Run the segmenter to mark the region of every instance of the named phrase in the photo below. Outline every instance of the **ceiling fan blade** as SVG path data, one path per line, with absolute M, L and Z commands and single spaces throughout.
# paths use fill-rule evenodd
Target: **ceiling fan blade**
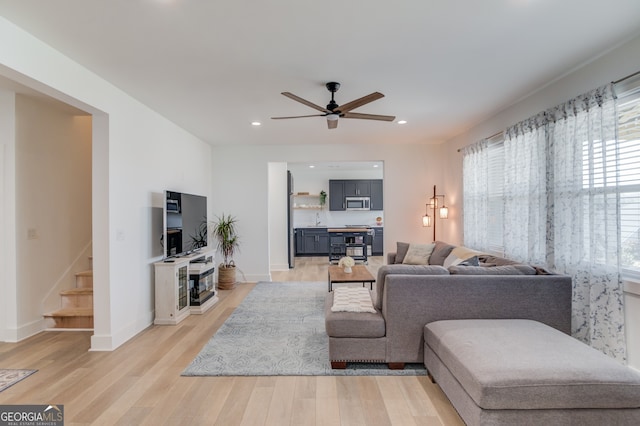
M 333 129 L 337 128 L 338 122 L 339 120 L 335 119 L 337 120 L 327 120 L 328 128 L 329 129 Z
M 326 114 L 314 114 L 312 115 L 293 116 L 281 117 L 271 117 L 271 119 L 289 119 L 298 118 L 315 117 L 319 117 L 326 116 Z
M 340 116 L 344 118 L 367 119 L 372 120 L 389 121 L 393 121 L 395 120 L 395 116 L 382 115 L 368 114 L 358 113 L 347 112 Z
M 282 92 L 281 94 L 289 98 L 319 111 L 323 112 L 332 113 L 329 110 L 297 96 L 289 92 Z
M 344 113 L 356 108 L 384 97 L 383 93 L 375 92 L 355 100 L 339 106 L 337 109 L 340 113 Z

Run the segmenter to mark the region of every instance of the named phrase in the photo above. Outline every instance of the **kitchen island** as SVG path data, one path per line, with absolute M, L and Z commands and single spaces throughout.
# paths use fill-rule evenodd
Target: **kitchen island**
M 370 228 L 366 227 L 346 227 L 342 228 L 327 228 L 330 238 L 329 263 L 338 262 L 343 256 L 350 256 L 355 260 L 367 263 L 368 256 L 367 243 L 367 237 L 370 232 Z

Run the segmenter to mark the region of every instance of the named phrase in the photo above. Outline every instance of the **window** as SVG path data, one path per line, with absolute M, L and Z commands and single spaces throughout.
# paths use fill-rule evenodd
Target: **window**
M 618 135 L 617 154 L 619 158 L 617 172 L 617 179 L 620 191 L 620 198 L 619 202 L 621 223 L 621 266 L 625 275 L 640 277 L 640 86 L 636 90 L 620 95 L 618 101 Z M 601 167 L 606 168 L 607 164 L 602 163 Z M 609 182 L 603 182 L 605 189 Z
M 488 234 L 488 252 L 501 256 L 504 256 L 503 229 L 503 217 L 504 163 L 504 137 L 502 133 L 489 139 L 488 152 L 488 198 L 487 202 L 488 212 L 487 222 Z
M 597 263 L 614 265 L 619 260 L 604 248 L 595 247 L 589 243 L 594 233 L 599 233 L 598 227 L 607 228 L 605 234 L 616 235 L 619 231 L 621 252 L 619 258 L 623 274 L 629 277 L 640 278 L 640 76 L 617 86 L 618 96 L 616 105 L 617 113 L 617 137 L 603 142 L 595 138 L 590 142 L 585 142 L 577 159 L 582 168 L 583 194 L 569 188 L 556 185 L 557 197 L 581 197 L 584 221 L 583 248 L 592 254 L 584 253 L 584 258 L 590 258 Z M 479 245 L 492 253 L 502 255 L 505 250 L 505 205 L 507 196 L 505 186 L 505 155 L 504 134 L 500 133 L 487 141 L 486 149 L 487 187 L 482 194 L 473 194 L 485 198 L 487 232 L 483 237 L 487 239 Z M 613 135 L 613 131 L 604 128 L 603 134 Z M 511 198 L 509 202 L 520 204 L 520 200 Z M 544 229 L 540 228 L 540 237 L 544 238 Z M 611 205 L 617 214 L 602 213 L 612 211 Z M 560 140 L 563 135 L 552 135 Z M 522 176 L 527 180 L 532 176 Z M 576 177 L 580 179 L 579 169 Z M 515 164 L 516 169 L 523 167 Z

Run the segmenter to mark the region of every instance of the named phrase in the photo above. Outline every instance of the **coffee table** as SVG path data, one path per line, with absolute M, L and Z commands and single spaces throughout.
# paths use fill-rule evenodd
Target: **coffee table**
M 356 265 L 352 267 L 352 273 L 345 273 L 344 268 L 340 266 L 330 265 L 328 268 L 328 291 L 331 292 L 334 283 L 347 283 L 362 282 L 364 288 L 366 283 L 370 283 L 370 289 L 372 289 L 375 279 L 365 265 Z

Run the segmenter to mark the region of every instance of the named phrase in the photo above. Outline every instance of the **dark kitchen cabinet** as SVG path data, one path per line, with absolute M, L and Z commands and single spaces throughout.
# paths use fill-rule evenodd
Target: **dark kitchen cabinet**
M 383 203 L 383 180 L 370 180 L 370 210 L 384 210 Z
M 353 196 L 371 196 L 371 185 L 370 180 L 344 180 L 344 196 L 348 197 Z
M 296 231 L 296 255 L 328 255 L 330 243 L 329 234 L 326 228 L 298 228 Z
M 304 254 L 304 247 L 303 234 L 301 229 L 295 229 L 295 256 L 299 255 Z
M 344 184 L 344 180 L 329 180 L 329 206 L 331 211 L 345 211 L 345 201 Z
M 383 179 L 374 179 L 372 180 L 329 180 L 329 206 L 331 211 L 342 211 L 346 210 L 345 205 L 345 197 L 359 196 L 370 197 L 370 210 L 383 210 Z
M 373 234 L 372 239 L 372 255 L 383 255 L 384 250 L 384 246 L 383 227 L 372 227 Z

